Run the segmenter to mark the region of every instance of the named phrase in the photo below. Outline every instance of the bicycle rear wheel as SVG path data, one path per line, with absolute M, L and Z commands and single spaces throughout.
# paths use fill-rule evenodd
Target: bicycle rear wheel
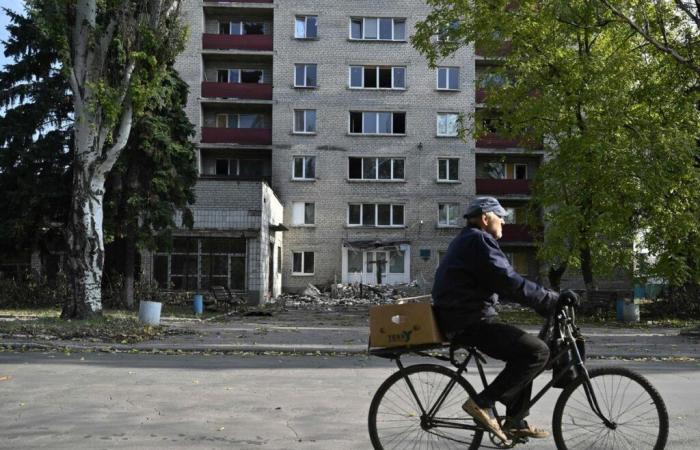
M 461 405 L 470 397 L 477 395 L 471 385 L 463 378 L 450 369 L 438 365 L 424 364 L 407 367 L 403 372 L 399 371 L 393 374 L 380 386 L 371 403 L 368 420 L 370 439 L 375 450 L 404 449 L 477 449 L 480 445 L 484 430 L 478 429 L 474 420 L 462 410 Z M 454 385 L 432 417 L 423 414 L 417 402 L 419 401 L 425 411 L 430 411 L 451 380 L 456 380 Z M 415 397 L 409 387 L 404 375 L 408 377 L 415 392 Z
M 629 369 L 617 367 L 606 367 L 590 370 L 591 385 L 602 414 L 610 421 L 614 423 L 614 428 L 607 427 L 590 407 L 584 387 L 584 378 L 579 378 L 564 389 L 556 404 L 553 416 L 553 428 L 555 441 L 558 449 L 563 450 L 588 449 L 609 449 L 660 450 L 664 448 L 668 437 L 668 414 L 661 396 L 645 377 Z

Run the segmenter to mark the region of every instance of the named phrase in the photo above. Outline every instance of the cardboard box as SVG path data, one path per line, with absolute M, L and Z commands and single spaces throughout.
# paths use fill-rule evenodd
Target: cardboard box
M 444 341 L 436 323 L 431 304 L 427 303 L 410 303 L 406 304 L 373 306 L 370 310 L 370 330 L 369 347 L 373 348 L 382 347 L 409 347 L 433 344 L 439 344 Z

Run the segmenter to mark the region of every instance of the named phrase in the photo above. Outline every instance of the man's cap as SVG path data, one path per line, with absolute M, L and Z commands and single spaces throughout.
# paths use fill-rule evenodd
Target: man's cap
M 501 206 L 497 199 L 490 197 L 477 197 L 468 206 L 464 217 L 466 218 L 475 217 L 485 213 L 492 212 L 501 218 L 507 216 L 508 212 Z

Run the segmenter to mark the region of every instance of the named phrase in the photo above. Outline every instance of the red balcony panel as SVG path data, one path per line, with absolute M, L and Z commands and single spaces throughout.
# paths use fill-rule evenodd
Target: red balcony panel
M 479 195 L 507 195 L 511 194 L 516 195 L 529 195 L 531 192 L 531 180 L 513 179 L 476 179 L 476 193 Z
M 517 139 L 509 139 L 501 137 L 494 133 L 489 133 L 476 140 L 476 147 L 487 148 L 502 148 L 517 147 L 522 146 Z
M 242 83 L 228 83 L 208 82 L 206 81 L 202 83 L 202 97 L 217 98 L 249 99 L 268 100 L 272 99 L 272 84 Z
M 272 130 L 264 128 L 226 128 L 202 127 L 202 143 L 228 143 L 248 145 L 270 145 L 272 141 Z
M 204 0 L 214 3 L 273 3 L 273 0 Z
M 475 53 L 476 55 L 488 58 L 499 57 L 503 57 L 507 55 L 511 52 L 512 46 L 512 41 L 505 41 L 500 47 L 496 49 L 488 48 L 488 49 L 478 45 L 475 48 Z
M 270 51 L 273 49 L 273 39 L 272 35 L 236 35 L 214 34 L 203 34 L 203 48 L 208 49 L 233 50 Z
M 477 88 L 476 91 L 476 103 L 482 103 L 485 101 L 486 95 L 486 90 L 483 88 Z
M 527 225 L 519 224 L 503 224 L 503 234 L 501 240 L 503 242 L 533 242 L 534 239 L 531 231 Z

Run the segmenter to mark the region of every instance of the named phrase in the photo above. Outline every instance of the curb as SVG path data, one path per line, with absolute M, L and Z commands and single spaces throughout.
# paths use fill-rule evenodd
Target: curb
M 117 352 L 124 353 L 133 352 L 156 353 L 204 353 L 209 352 L 232 353 L 273 353 L 295 355 L 319 354 L 324 355 L 368 355 L 367 347 L 363 345 L 333 345 L 311 344 L 305 345 L 283 344 L 240 344 L 178 345 L 174 344 L 154 345 L 139 345 L 115 344 L 111 345 L 61 344 L 47 344 L 35 342 L 0 342 L 0 349 L 20 351 L 29 351 L 33 350 L 44 351 L 100 352 Z M 700 361 L 700 355 L 670 355 L 662 357 L 648 354 L 594 354 L 587 354 L 587 360 L 645 360 Z

